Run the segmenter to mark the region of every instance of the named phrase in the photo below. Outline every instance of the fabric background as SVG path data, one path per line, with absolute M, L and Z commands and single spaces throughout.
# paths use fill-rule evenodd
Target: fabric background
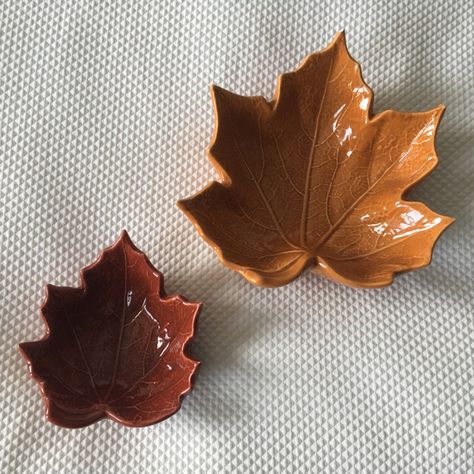
M 1 0 L 0 5 L 0 349 L 0 471 L 6 473 L 370 473 L 466 473 L 474 471 L 474 360 L 473 281 L 474 181 L 474 4 L 470 1 L 397 0 L 288 1 L 62 0 Z M 216 176 L 204 153 L 214 125 L 208 84 L 213 82 L 241 94 L 272 96 L 278 73 L 295 68 L 307 53 L 323 48 L 341 28 L 346 30 L 349 51 L 361 62 L 365 80 L 374 88 L 376 112 L 389 108 L 418 111 L 444 103 L 448 107 L 437 138 L 440 165 L 412 194 L 436 211 L 457 217 L 457 222 L 440 238 L 431 267 L 398 277 L 390 289 L 356 290 L 334 284 L 308 273 L 283 289 L 258 289 L 221 264 L 174 202 L 197 191 Z M 80 430 L 62 429 L 46 422 L 39 392 L 17 350 L 17 342 L 41 338 L 44 329 L 38 313 L 45 283 L 77 286 L 80 268 L 94 260 L 101 249 L 116 240 L 122 227 L 165 275 L 166 290 L 205 302 L 192 354 L 203 362 L 195 387 L 175 416 L 150 428 L 130 429 L 106 420 Z

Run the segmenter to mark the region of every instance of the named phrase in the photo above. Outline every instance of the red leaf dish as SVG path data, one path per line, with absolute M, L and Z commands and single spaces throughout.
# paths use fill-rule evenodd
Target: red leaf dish
M 46 335 L 41 341 L 20 343 L 20 349 L 28 364 L 32 377 L 39 383 L 46 407 L 47 418 L 55 424 L 69 428 L 86 426 L 102 418 L 108 418 L 128 426 L 144 426 L 156 423 L 170 416 L 179 409 L 182 396 L 190 390 L 194 373 L 199 363 L 186 356 L 183 348 L 193 336 L 196 319 L 201 303 L 192 303 L 180 296 L 166 296 L 163 286 L 163 276 L 151 264 L 146 256 L 136 248 L 124 230 L 119 240 L 101 254 L 97 261 L 81 271 L 81 284 L 79 288 L 60 287 L 48 285 L 46 289 L 46 299 L 40 311 L 46 325 Z

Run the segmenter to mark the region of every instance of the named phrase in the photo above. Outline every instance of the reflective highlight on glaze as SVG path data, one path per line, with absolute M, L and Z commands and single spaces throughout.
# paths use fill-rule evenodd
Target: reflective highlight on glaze
M 403 200 L 403 194 L 438 164 L 433 142 L 444 107 L 420 113 L 387 111 L 375 116 L 371 112 L 373 94 L 362 78 L 359 65 L 348 54 L 343 33 L 339 33 L 325 50 L 308 56 L 297 70 L 279 76 L 275 98 L 269 102 L 261 97 L 242 97 L 217 87 L 212 88 L 216 124 L 208 156 L 222 177 L 222 183 L 214 182 L 194 197 L 180 201 L 178 205 L 192 221 L 203 238 L 213 246 L 224 264 L 237 271 L 251 282 L 263 286 L 280 286 L 294 279 L 307 267 L 345 284 L 364 287 L 377 287 L 389 284 L 395 273 L 422 267 L 430 262 L 433 245 L 441 233 L 454 220 L 434 213 L 422 204 Z
M 64 427 L 81 427 L 106 417 L 128 426 L 144 426 L 158 422 L 173 414 L 179 409 L 181 397 L 190 390 L 192 377 L 199 363 L 184 355 L 184 347 L 193 336 L 195 321 L 201 304 L 189 302 L 181 296 L 166 296 L 163 286 L 163 276 L 151 264 L 145 255 L 136 248 L 125 231 L 116 244 L 105 250 L 94 264 L 81 271 L 81 288 L 47 286 L 46 300 L 40 311 L 47 327 L 45 339 L 20 344 L 20 348 L 29 366 L 31 375 L 39 382 L 49 421 Z

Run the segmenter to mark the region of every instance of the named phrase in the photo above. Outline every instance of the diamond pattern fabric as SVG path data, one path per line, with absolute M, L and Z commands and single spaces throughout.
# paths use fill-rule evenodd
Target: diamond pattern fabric
M 474 472 L 474 274 L 474 184 L 474 6 L 471 1 L 292 1 L 142 0 L 131 1 L 3 0 L 0 6 L 0 292 L 2 329 L 0 333 L 0 472 L 9 473 L 348 473 L 465 473 Z M 340 29 L 345 29 L 350 53 L 361 62 L 365 79 L 375 90 L 375 109 L 425 110 L 442 103 L 448 106 L 436 141 L 441 165 L 410 194 L 436 211 L 458 218 L 437 244 L 432 264 L 423 270 L 399 276 L 391 287 L 378 290 L 357 290 L 337 285 L 309 273 L 281 289 L 258 289 L 221 264 L 174 202 L 199 190 L 216 176 L 204 153 L 214 125 L 208 84 L 215 83 L 240 94 L 272 96 L 278 73 L 295 68 L 307 53 L 323 48 Z M 205 302 L 191 355 L 203 362 L 195 386 L 177 414 L 156 426 L 132 430 L 106 420 L 80 430 L 62 429 L 46 422 L 39 392 L 17 350 L 17 342 L 41 338 L 44 328 L 38 313 L 45 283 L 76 286 L 80 270 L 116 239 L 123 227 L 164 274 L 167 291 Z

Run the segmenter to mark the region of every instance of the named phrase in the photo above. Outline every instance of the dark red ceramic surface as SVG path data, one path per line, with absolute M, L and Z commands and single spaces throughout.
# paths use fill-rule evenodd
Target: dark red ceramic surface
M 180 296 L 167 297 L 163 287 L 163 276 L 151 264 L 145 255 L 136 248 L 125 231 L 117 242 L 104 251 L 95 263 L 81 271 L 81 287 L 77 288 L 47 286 L 46 299 L 40 311 L 46 325 L 46 334 L 43 340 L 19 344 L 21 351 L 28 363 L 32 377 L 40 384 L 48 419 L 53 423 L 66 427 L 82 427 L 103 418 L 109 418 L 128 426 L 146 426 L 167 418 L 179 409 L 181 397 L 190 390 L 193 375 L 199 363 L 184 355 L 184 347 L 194 333 L 195 321 L 200 308 L 200 303 L 192 303 Z

